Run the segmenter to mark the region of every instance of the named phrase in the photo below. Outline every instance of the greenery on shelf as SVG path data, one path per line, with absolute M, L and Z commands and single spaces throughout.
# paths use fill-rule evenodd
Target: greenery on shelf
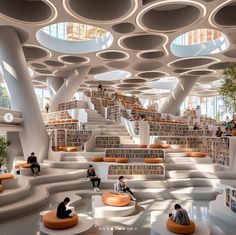
M 229 113 L 236 114 L 236 65 L 232 65 L 228 68 L 225 69 L 223 73 L 224 77 L 224 80 L 220 88 L 219 87 L 219 92 L 222 97 L 222 100 L 225 106 Z
M 1 136 L 0 139 L 0 167 L 8 162 L 7 161 L 8 154 L 7 152 L 9 143 L 5 137 Z

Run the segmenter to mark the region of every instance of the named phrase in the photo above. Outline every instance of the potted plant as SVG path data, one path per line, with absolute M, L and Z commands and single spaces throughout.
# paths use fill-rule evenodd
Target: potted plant
M 0 137 L 0 170 L 2 166 L 3 165 L 7 163 L 8 151 L 7 152 L 9 143 L 5 137 L 1 136 Z

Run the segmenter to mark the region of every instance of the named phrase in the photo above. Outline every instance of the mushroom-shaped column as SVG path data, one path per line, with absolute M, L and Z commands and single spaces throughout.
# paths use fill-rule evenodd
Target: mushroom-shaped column
M 42 117 L 38 102 L 35 93 L 28 69 L 25 57 L 23 52 L 21 43 L 17 31 L 12 27 L 6 26 L 2 26 L 0 29 L 0 68 L 3 78 L 8 90 L 10 97 L 10 101 L 12 109 L 21 111 L 24 119 L 23 130 L 20 134 L 20 138 L 24 155 L 25 157 L 29 156 L 30 152 L 34 152 L 37 156 L 39 161 L 41 161 L 47 157 L 48 151 L 48 136 Z
M 55 96 L 57 92 L 63 84 L 64 80 L 64 78 L 60 77 L 50 76 L 52 77 L 47 77 L 46 81 L 47 87 L 48 85 L 49 94 L 51 98 Z
M 175 88 L 162 106 L 160 110 L 161 113 L 166 113 L 176 115 L 181 105 L 185 99 L 189 94 L 199 77 L 195 76 L 184 76 L 180 78 Z
M 83 82 L 91 67 L 90 65 L 83 65 L 85 66 L 81 66 L 75 69 L 64 82 L 54 97 L 52 98 L 50 107 L 50 111 L 53 112 L 57 110 L 58 104 L 69 101 L 73 98 L 74 95 L 77 91 L 81 83 Z

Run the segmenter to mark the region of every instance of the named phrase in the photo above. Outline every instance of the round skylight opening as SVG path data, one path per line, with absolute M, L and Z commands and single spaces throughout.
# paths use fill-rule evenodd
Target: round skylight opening
M 225 51 L 229 46 L 230 44 L 228 39 L 225 34 L 219 31 L 211 29 L 197 29 L 185 33 L 179 36 L 172 42 L 170 47 L 172 52 L 175 56 L 181 57 L 200 56 L 215 54 Z
M 85 24 L 72 22 L 63 22 L 55 24 L 49 25 L 37 31 L 36 36 L 40 44 L 49 49 L 62 53 L 78 54 L 94 52 L 106 49 L 112 44 L 113 40 L 112 34 L 104 29 Z
M 111 71 L 99 74 L 95 76 L 96 81 L 97 80 L 104 81 L 113 81 L 126 79 L 130 77 L 131 75 L 131 73 L 127 71 L 121 70 L 115 70 Z

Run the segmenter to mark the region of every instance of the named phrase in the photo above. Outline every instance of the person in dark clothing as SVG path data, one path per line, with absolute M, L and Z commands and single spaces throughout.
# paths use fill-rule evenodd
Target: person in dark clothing
M 90 180 L 92 183 L 94 190 L 95 191 L 101 192 L 100 191 L 99 187 L 100 185 L 101 180 L 100 178 L 96 176 L 96 174 L 95 170 L 92 165 L 89 165 L 89 169 L 87 171 L 87 177 L 91 179 Z M 97 186 L 96 187 L 95 182 L 97 182 Z
M 216 137 L 221 137 L 223 133 L 222 129 L 221 131 L 221 126 L 220 128 L 219 126 L 216 132 Z
M 35 175 L 33 176 L 40 175 L 40 166 L 37 161 L 37 157 L 36 157 L 34 152 L 32 152 L 30 156 L 29 156 L 27 160 L 27 164 L 30 164 L 31 166 L 32 173 Z
M 57 217 L 61 219 L 70 218 L 71 218 L 73 217 L 69 215 L 73 212 L 69 209 L 70 210 L 66 210 L 66 205 L 70 202 L 70 198 L 66 197 L 63 202 L 59 203 L 58 207 L 57 208 Z

